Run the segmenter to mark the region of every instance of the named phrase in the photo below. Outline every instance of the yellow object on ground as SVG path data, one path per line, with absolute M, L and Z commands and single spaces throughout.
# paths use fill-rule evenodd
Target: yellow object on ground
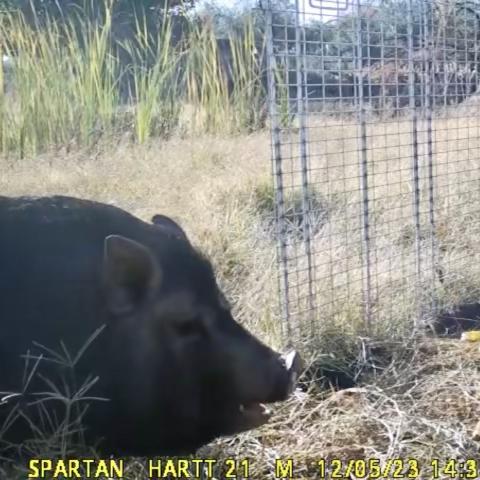
M 479 342 L 480 340 L 480 330 L 473 330 L 471 331 L 463 332 L 461 338 L 462 341 Z

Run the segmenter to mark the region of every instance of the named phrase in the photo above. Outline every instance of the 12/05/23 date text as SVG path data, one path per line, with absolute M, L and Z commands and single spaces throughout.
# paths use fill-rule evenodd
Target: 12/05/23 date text
M 368 460 L 364 459 L 341 460 L 337 459 L 322 459 L 317 462 L 318 474 L 321 478 L 328 479 L 368 478 L 369 480 L 380 479 L 410 479 L 431 478 L 432 480 L 449 478 L 456 479 L 478 479 L 480 475 L 480 461 L 473 459 L 460 460 L 456 459 L 434 459 L 425 463 L 413 458 L 395 458 L 382 461 L 378 459 L 373 458 Z

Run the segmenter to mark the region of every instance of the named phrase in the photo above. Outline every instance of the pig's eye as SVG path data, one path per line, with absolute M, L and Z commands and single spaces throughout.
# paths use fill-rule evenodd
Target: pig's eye
M 190 320 L 179 322 L 176 326 L 177 331 L 181 336 L 186 337 L 192 337 L 201 335 L 204 331 L 204 327 L 202 321 L 200 317 L 196 317 Z

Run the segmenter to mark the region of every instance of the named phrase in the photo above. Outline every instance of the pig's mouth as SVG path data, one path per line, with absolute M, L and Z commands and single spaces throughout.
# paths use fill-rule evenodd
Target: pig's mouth
M 273 412 L 265 405 L 272 402 L 250 402 L 248 403 L 243 403 L 239 405 L 235 416 L 235 429 L 237 433 L 259 427 L 269 421 Z M 284 362 L 286 370 L 290 373 L 289 384 L 286 393 L 286 398 L 292 393 L 295 388 L 297 379 L 302 368 L 302 362 L 299 356 L 296 352 L 292 351 L 289 354 L 282 356 L 282 361 Z
M 237 431 L 239 432 L 249 430 L 260 426 L 268 422 L 272 415 L 272 411 L 263 403 L 252 403 L 248 404 L 241 404 L 238 408 L 238 414 Z

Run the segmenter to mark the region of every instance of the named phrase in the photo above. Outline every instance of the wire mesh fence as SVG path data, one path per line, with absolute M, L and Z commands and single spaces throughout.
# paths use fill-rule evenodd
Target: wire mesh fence
M 398 0 L 384 1 L 350 0 L 289 0 L 266 8 L 269 106 L 271 126 L 280 283 L 285 334 L 289 339 L 304 335 L 316 335 L 325 324 L 369 332 L 399 333 L 435 318 L 440 312 L 478 299 L 480 288 L 480 244 L 477 240 L 480 222 L 480 98 L 478 69 L 480 48 L 480 5 L 469 1 Z

